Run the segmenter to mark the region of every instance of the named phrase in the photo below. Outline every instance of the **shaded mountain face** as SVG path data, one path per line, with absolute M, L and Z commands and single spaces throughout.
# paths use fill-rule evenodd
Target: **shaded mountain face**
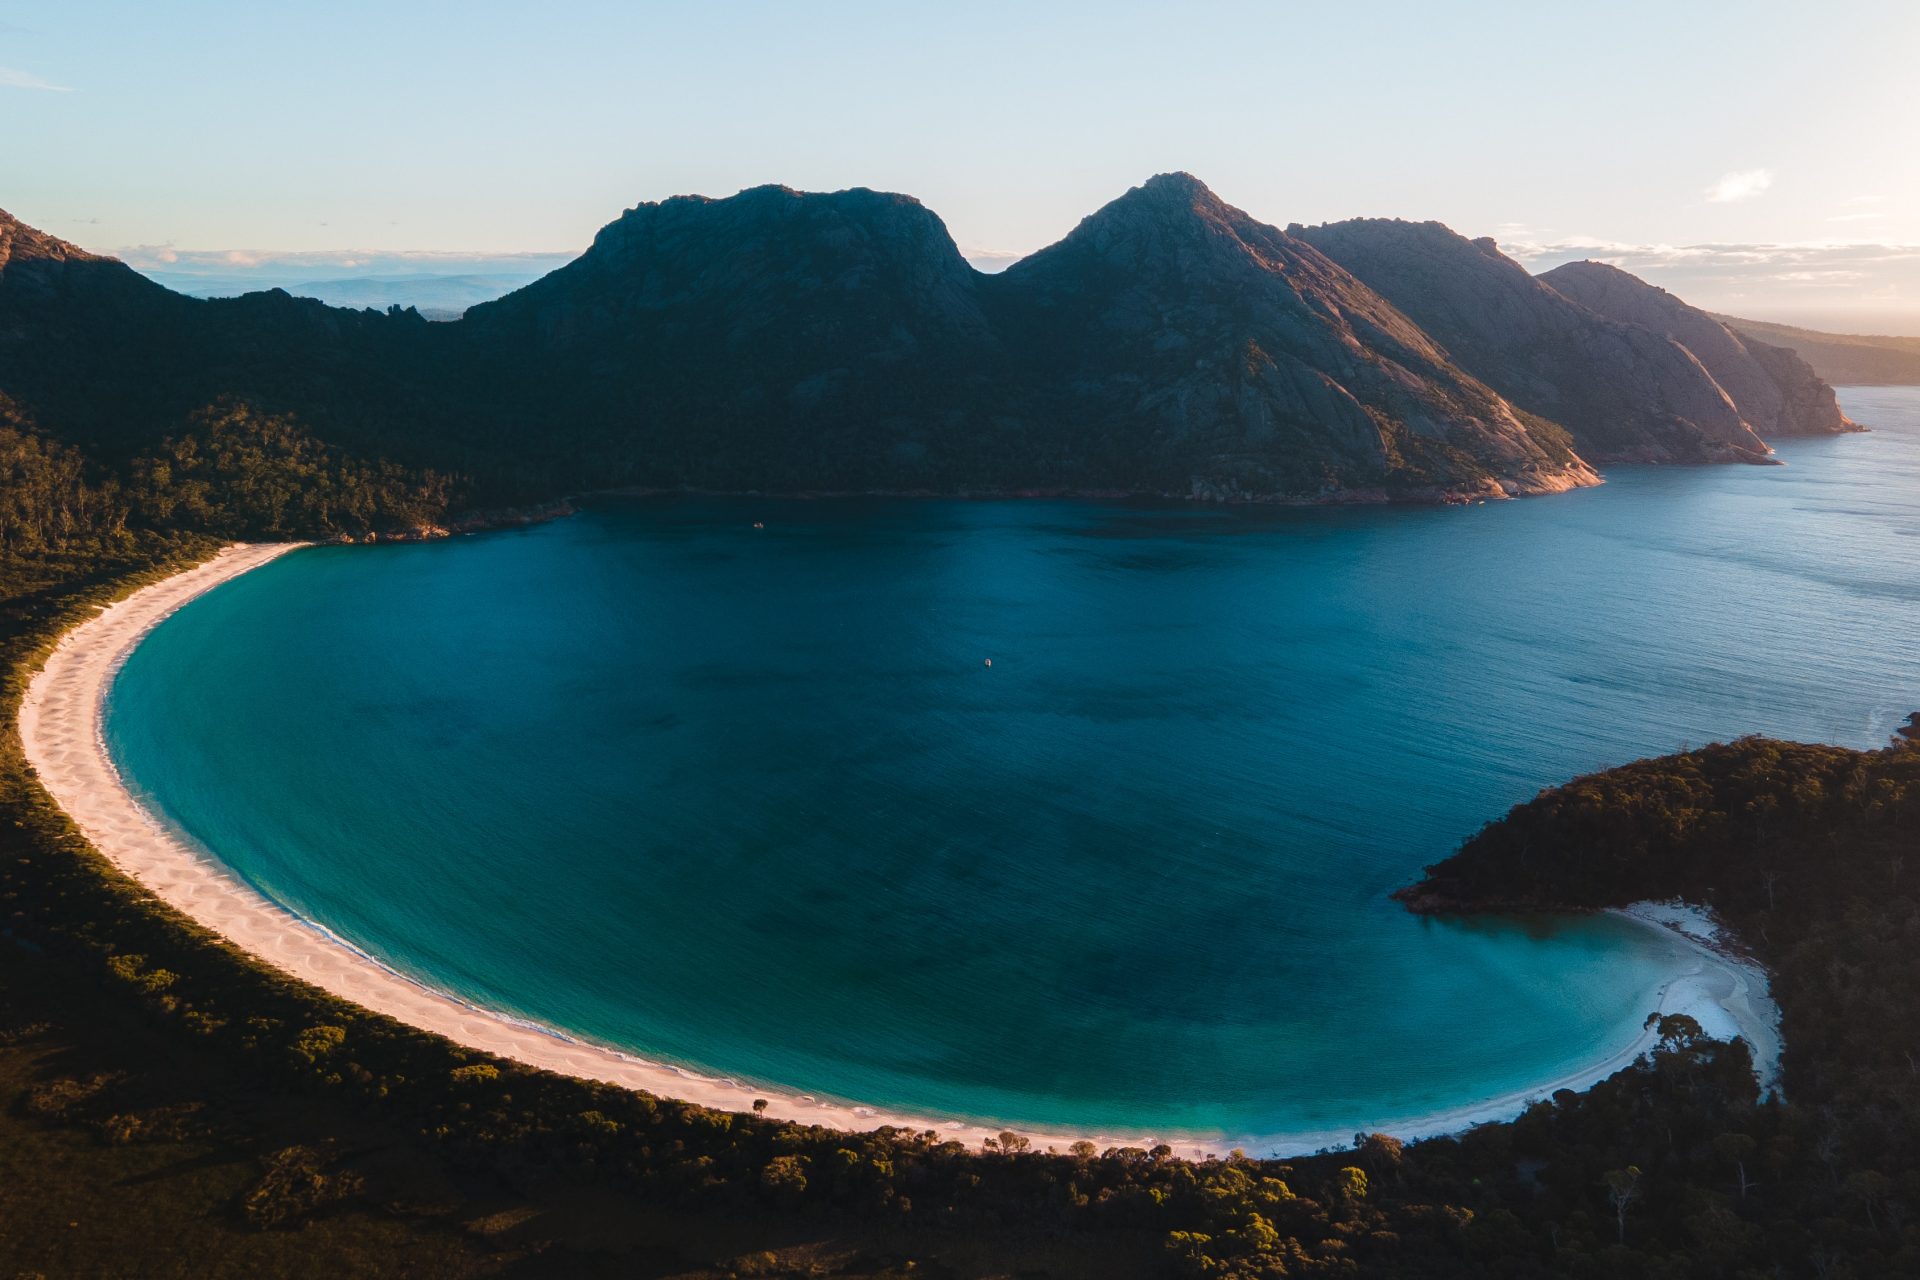
M 422 436 L 424 421 L 437 415 L 428 389 L 408 372 L 421 364 L 417 333 L 429 327 L 416 315 L 341 310 L 275 291 L 212 301 L 188 298 L 154 283 L 116 260 L 84 252 L 0 214 L 0 388 L 42 423 L 68 439 L 97 446 L 109 457 L 134 449 L 175 428 L 189 413 L 227 395 L 300 408 L 366 439 L 374 447 L 405 446 Z
M 724 200 L 684 197 L 638 206 L 601 231 L 582 258 L 505 298 L 472 308 L 452 332 L 469 365 L 503 373 L 492 386 L 529 421 L 559 435 L 579 434 L 593 473 L 611 483 L 802 489 L 941 488 L 982 480 L 980 469 L 966 465 L 967 442 L 991 434 L 1000 353 L 977 299 L 977 278 L 936 216 L 909 197 L 858 189 L 825 195 L 762 186 Z
M 1310 246 L 1227 205 L 1189 174 L 1153 178 L 1084 220 L 1065 240 L 982 282 L 992 316 L 1015 365 L 1086 448 L 1131 449 L 1127 468 L 1156 476 L 1162 489 L 1212 496 L 1321 492 L 1362 487 L 1512 494 L 1558 491 L 1595 480 L 1557 427 L 1519 415 L 1502 397 L 1462 370 L 1386 301 Z
M 1607 318 L 1544 284 L 1486 240 L 1469 240 L 1436 222 L 1360 219 L 1291 231 L 1338 262 L 1408 315 L 1460 364 L 1518 405 L 1567 427 L 1582 455 L 1595 461 L 1683 462 L 1764 461 L 1769 453 L 1765 443 L 1694 354 L 1659 331 Z
M 1565 264 L 1538 277 L 1543 283 L 1603 316 L 1667 335 L 1696 357 L 1728 395 L 1745 420 L 1763 437 L 1831 434 L 1855 429 L 1838 408 L 1833 392 L 1794 352 L 1743 338 L 1709 314 L 1624 271 L 1604 263 L 1586 261 Z

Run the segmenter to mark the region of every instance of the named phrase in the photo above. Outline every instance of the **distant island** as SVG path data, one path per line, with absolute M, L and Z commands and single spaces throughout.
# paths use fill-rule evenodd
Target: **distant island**
M 415 310 L 344 310 L 277 290 L 226 299 L 192 299 L 0 214 L 0 425 L 33 442 L 50 486 L 75 473 L 111 489 L 102 518 L 234 535 L 307 536 L 428 533 L 472 513 L 613 487 L 779 493 L 1098 494 L 1264 502 L 1457 501 L 1553 493 L 1600 482 L 1596 466 L 1621 462 L 1766 462 L 1770 437 L 1854 431 L 1824 380 L 1801 358 L 1608 266 L 1575 263 L 1536 279 L 1488 240 L 1469 240 L 1436 223 L 1365 220 L 1280 230 L 1227 205 L 1189 174 L 1151 178 L 1088 217 L 1063 240 L 992 276 L 969 266 L 937 217 L 910 197 L 857 189 L 822 195 L 764 186 L 724 199 L 679 197 L 627 210 L 574 262 L 451 323 L 430 323 Z

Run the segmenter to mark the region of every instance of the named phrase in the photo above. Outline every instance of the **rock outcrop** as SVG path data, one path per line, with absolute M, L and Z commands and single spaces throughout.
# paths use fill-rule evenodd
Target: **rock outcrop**
M 1763 440 L 1694 355 L 1661 332 L 1609 318 L 1564 296 L 1500 252 L 1491 239 L 1469 240 L 1436 222 L 1362 219 L 1292 230 L 1381 294 L 1430 334 L 1452 358 L 1516 404 L 1567 427 L 1580 454 L 1596 462 L 1765 462 L 1769 451 Z
M 1791 351 L 1741 337 L 1711 315 L 1621 269 L 1593 260 L 1565 264 L 1538 277 L 1543 283 L 1603 316 L 1664 334 L 1690 351 L 1725 391 L 1742 416 L 1763 437 L 1833 434 L 1858 429 L 1840 411 L 1831 388 Z

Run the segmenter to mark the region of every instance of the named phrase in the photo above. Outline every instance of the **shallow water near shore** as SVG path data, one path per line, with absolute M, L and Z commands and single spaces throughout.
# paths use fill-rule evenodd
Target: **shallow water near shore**
M 433 544 L 301 550 L 221 587 L 164 622 L 130 657 L 109 703 L 107 742 L 132 786 L 258 889 L 399 969 L 479 1002 L 636 1051 L 758 1081 L 925 1114 L 1080 1128 L 1259 1135 L 1383 1126 L 1553 1080 L 1629 1042 L 1678 961 L 1673 943 L 1613 917 L 1530 924 L 1416 920 L 1385 896 L 1510 805 L 1574 773 L 1745 731 L 1876 746 L 1920 699 L 1909 641 L 1920 627 L 1920 391 L 1860 388 L 1844 401 L 1875 435 L 1781 444 L 1785 468 L 1614 469 L 1600 490 L 1458 509 L 1273 510 L 1060 502 L 661 500 L 613 502 L 541 528 Z

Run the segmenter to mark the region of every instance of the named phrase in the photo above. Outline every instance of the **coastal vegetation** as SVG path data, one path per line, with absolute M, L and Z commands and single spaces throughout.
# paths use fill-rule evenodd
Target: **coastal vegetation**
M 1678 896 L 1711 905 L 1774 971 L 1787 1045 L 1783 1097 L 1760 1098 L 1745 1045 L 1712 1042 L 1685 1016 L 1662 1019 L 1650 1055 L 1586 1093 L 1561 1092 L 1512 1122 L 1414 1144 L 1362 1133 L 1349 1149 L 1306 1158 L 1176 1161 L 1164 1149 L 1040 1150 L 1013 1133 L 975 1150 L 924 1132 L 852 1134 L 732 1114 L 519 1068 L 372 1015 L 286 979 L 166 909 L 91 851 L 27 773 L 12 724 L 26 675 L 48 643 L 97 603 L 205 556 L 217 544 L 203 533 L 148 529 L 142 493 L 90 479 L 57 451 L 12 440 L 10 458 L 42 487 L 34 533 L 10 535 L 3 570 L 7 732 L 0 750 L 0 1072 L 6 1223 L 0 1256 L 23 1273 L 72 1274 L 149 1258 L 152 1274 L 845 1274 L 1610 1276 L 1889 1275 L 1920 1269 L 1920 1136 L 1905 1105 L 1920 1057 L 1920 1026 L 1902 1012 L 1920 953 L 1920 872 L 1907 857 L 1920 816 L 1920 750 L 1904 742 L 1873 753 L 1750 739 L 1615 769 L 1548 792 L 1488 827 L 1408 895 L 1420 911 L 1542 910 Z M 206 529 L 251 528 L 275 510 L 270 482 L 199 489 Z M 263 468 L 336 465 L 269 427 L 207 424 Z M 189 1224 L 184 1235 L 157 1229 L 164 1214 Z M 191 1263 L 163 1241 L 193 1240 Z

